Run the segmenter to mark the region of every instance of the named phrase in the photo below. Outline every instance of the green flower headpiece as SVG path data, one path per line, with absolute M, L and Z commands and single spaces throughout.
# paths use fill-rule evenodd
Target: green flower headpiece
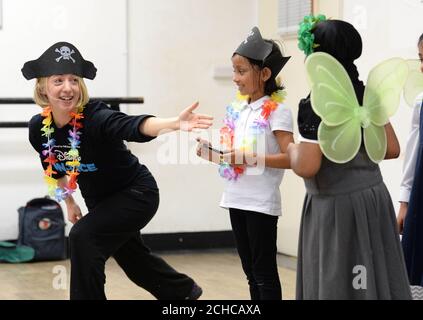
M 310 15 L 305 16 L 303 20 L 300 24 L 298 34 L 298 41 L 299 41 L 298 45 L 299 49 L 303 51 L 307 56 L 313 53 L 314 49 L 320 45 L 314 43 L 314 35 L 312 31 L 316 23 L 327 20 L 325 15 L 320 14 L 316 16 Z

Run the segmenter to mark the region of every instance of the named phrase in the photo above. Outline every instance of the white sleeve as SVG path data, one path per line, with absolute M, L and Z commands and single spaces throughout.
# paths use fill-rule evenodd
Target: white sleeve
M 269 120 L 270 128 L 272 132 L 275 131 L 279 130 L 284 131 L 293 132 L 293 123 L 291 110 L 285 105 L 283 104 L 279 104 L 277 109 L 272 113 Z
M 398 201 L 403 202 L 409 202 L 411 191 L 413 185 L 416 163 L 418 151 L 419 141 L 419 136 L 420 116 L 421 104 L 422 102 L 421 97 L 416 100 L 415 106 L 413 110 L 411 128 L 408 137 L 406 146 L 404 162 L 403 167 L 403 177 L 401 182 L 400 189 L 399 197 Z
M 298 141 L 301 142 L 305 142 L 310 143 L 319 144 L 319 141 L 317 140 L 313 140 L 305 138 L 300 134 L 298 136 Z

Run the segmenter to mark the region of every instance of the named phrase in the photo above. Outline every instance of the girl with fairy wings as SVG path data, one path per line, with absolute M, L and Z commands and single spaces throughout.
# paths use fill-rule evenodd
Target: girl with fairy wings
M 398 235 L 394 210 L 390 196 L 384 183 L 377 163 L 383 159 L 393 158 L 399 156 L 399 145 L 389 119 L 398 106 L 400 93 L 407 75 L 407 67 L 403 59 L 391 59 L 371 70 L 366 88 L 360 80 L 354 61 L 361 55 L 362 45 L 360 34 L 350 23 L 337 20 L 327 20 L 322 16 L 315 17 L 307 16 L 301 26 L 299 35 L 300 47 L 307 55 L 306 68 L 311 87 L 311 94 L 300 102 L 298 120 L 300 144 L 289 144 L 288 151 L 293 171 L 304 178 L 306 189 L 299 240 L 297 275 L 297 299 L 411 299 L 410 290 Z

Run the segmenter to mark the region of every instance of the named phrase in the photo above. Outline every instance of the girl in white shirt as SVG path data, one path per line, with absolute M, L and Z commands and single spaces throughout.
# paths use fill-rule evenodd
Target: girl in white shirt
M 284 168 L 289 168 L 289 160 L 285 152 L 289 143 L 293 141 L 293 129 L 291 111 L 282 103 L 285 94 L 282 87 L 277 85 L 276 77 L 290 57 L 283 57 L 278 45 L 273 41 L 262 39 L 259 30 L 255 27 L 231 57 L 234 71 L 233 79 L 240 92 L 238 99 L 228 107 L 224 121 L 225 125 L 221 130 L 221 145 L 227 152 L 221 154 L 208 148 L 210 145 L 207 141 L 199 140 L 197 155 L 220 165 L 219 171 L 221 176 L 227 180 L 220 206 L 229 210 L 231 223 L 243 269 L 248 278 L 251 300 L 280 300 L 282 295 L 276 260 L 277 250 L 276 246 L 277 224 L 278 218 L 281 214 L 281 200 L 279 187 L 284 173 Z
M 422 144 L 421 133 L 423 129 L 422 114 L 421 116 L 423 92 L 416 99 L 412 119 L 412 124 L 407 143 L 404 165 L 403 177 L 400 189 L 400 209 L 397 217 L 397 221 L 400 232 L 403 234 L 402 243 L 409 278 L 411 285 L 416 285 L 423 286 L 423 203 L 421 193 L 423 186 L 423 173 Z M 423 33 L 418 40 L 418 52 L 421 63 L 421 70 L 423 73 Z

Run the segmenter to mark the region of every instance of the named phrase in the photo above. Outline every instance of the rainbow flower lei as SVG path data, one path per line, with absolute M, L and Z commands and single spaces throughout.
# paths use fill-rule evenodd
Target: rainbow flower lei
M 248 137 L 244 137 L 242 144 L 239 150 L 244 152 L 254 150 L 257 142 L 257 135 L 262 134 L 269 125 L 269 117 L 278 108 L 278 103 L 282 103 L 285 99 L 286 95 L 286 91 L 282 90 L 278 90 L 271 95 L 270 99 L 265 100 L 262 106 L 262 110 L 259 116 L 253 122 L 249 129 L 252 134 Z M 236 100 L 226 107 L 226 114 L 223 121 L 225 125 L 220 130 L 220 143 L 223 148 L 230 151 L 233 147 L 235 127 L 235 122 L 239 117 L 240 113 L 247 104 L 248 96 L 242 96 L 238 91 Z M 237 180 L 238 177 L 244 173 L 246 165 L 230 165 L 228 162 L 220 161 L 219 172 L 220 176 L 228 180 Z
M 80 120 L 83 119 L 83 106 L 79 107 L 77 113 L 71 112 L 69 116 L 73 117 L 69 123 L 72 127 L 72 130 L 69 130 L 69 135 L 68 140 L 70 144 L 70 150 L 67 154 L 71 157 L 71 161 L 67 161 L 66 163 L 71 169 L 65 172 L 70 177 L 67 185 L 63 189 L 59 187 L 57 179 L 53 178 L 53 174 L 57 174 L 57 172 L 53 170 L 53 166 L 58 162 L 54 153 L 55 141 L 52 137 L 54 130 L 51 126 L 53 121 L 52 114 L 52 110 L 49 106 L 44 108 L 41 114 L 44 118 L 42 122 L 43 126 L 41 130 L 43 136 L 47 137 L 47 142 L 42 145 L 45 149 L 42 151 L 42 155 L 46 157 L 43 161 L 48 164 L 47 169 L 44 171 L 45 175 L 44 179 L 48 187 L 48 194 L 59 202 L 65 199 L 77 190 L 77 178 L 79 174 L 77 170 L 80 164 L 79 152 L 77 148 L 80 143 L 81 132 L 79 131 L 83 126 Z

